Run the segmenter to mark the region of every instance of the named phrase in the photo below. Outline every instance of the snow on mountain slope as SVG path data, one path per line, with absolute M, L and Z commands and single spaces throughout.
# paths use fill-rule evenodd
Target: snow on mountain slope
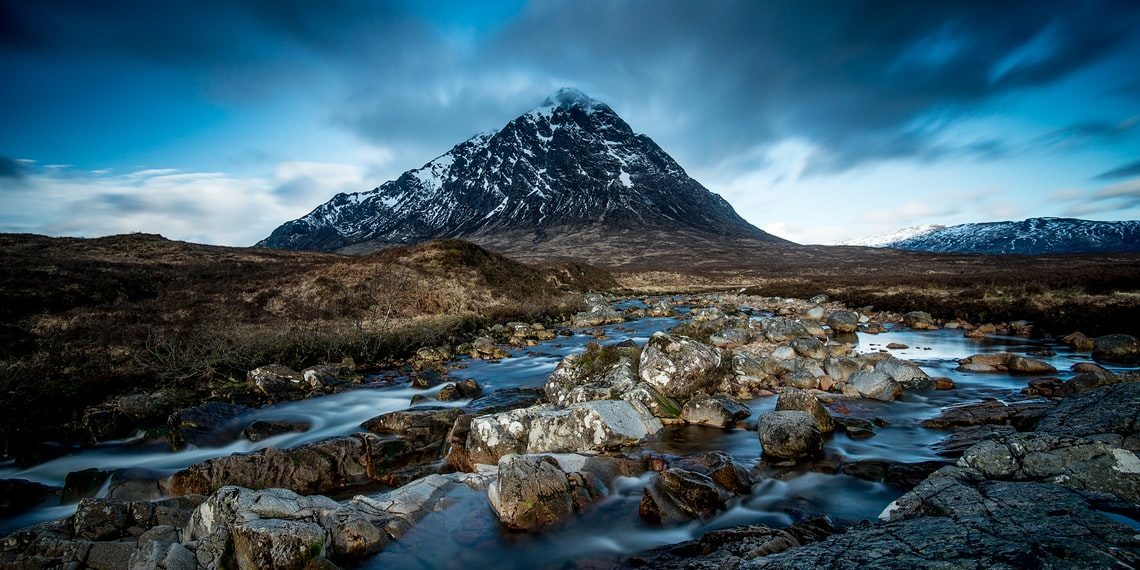
M 1018 254 L 1091 253 L 1140 252 L 1140 221 L 1105 222 L 1065 218 L 1031 218 L 1027 220 L 964 224 L 938 228 L 900 239 L 876 244 L 857 244 L 848 242 L 844 245 L 869 245 L 905 250 L 950 253 Z
M 302 218 L 285 223 L 257 245 L 265 247 L 332 251 L 351 247 L 354 252 L 445 237 L 477 238 L 481 236 L 519 235 L 538 243 L 556 234 L 598 225 L 617 232 L 644 228 L 691 231 L 711 235 L 785 243 L 742 220 L 725 200 L 701 186 L 647 136 L 636 134 L 611 108 L 577 90 L 564 88 L 499 130 L 471 137 L 422 167 L 366 192 L 337 195 Z
M 934 224 L 923 225 L 904 228 L 893 232 L 849 240 L 835 244 L 838 245 L 876 247 L 885 247 L 893 243 L 903 240 L 919 236 L 933 231 L 945 228 L 946 226 Z

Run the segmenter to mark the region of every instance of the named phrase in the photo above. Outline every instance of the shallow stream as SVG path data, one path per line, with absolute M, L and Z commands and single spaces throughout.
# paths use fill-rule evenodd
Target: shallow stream
M 754 523 L 784 526 L 810 515 L 825 514 L 839 520 L 873 519 L 903 491 L 878 483 L 805 469 L 758 483 L 751 494 L 711 521 L 668 527 L 648 525 L 637 516 L 638 504 L 647 476 L 617 480 L 610 496 L 587 513 L 562 528 L 542 533 L 516 533 L 501 529 L 483 494 L 466 490 L 455 495 L 456 505 L 444 512 L 429 515 L 415 529 L 362 566 L 366 568 L 405 567 L 485 567 L 508 568 L 560 567 L 573 560 L 602 559 L 690 539 L 710 529 Z M 893 342 L 910 346 L 890 353 L 917 363 L 932 376 L 950 377 L 956 389 L 909 391 L 897 402 L 846 400 L 847 416 L 886 420 L 869 439 L 853 439 L 842 433 L 829 435 L 824 453 L 845 460 L 872 459 L 912 462 L 940 459 L 931 447 L 950 432 L 921 428 L 919 421 L 936 415 L 942 408 L 992 397 L 1006 400 L 1026 386 L 1027 377 L 956 372 L 958 358 L 985 352 L 1024 352 L 1049 348 L 1057 355 L 1043 358 L 1059 370 L 1057 377 L 1068 378 L 1070 365 L 1090 359 L 1062 345 L 1020 338 L 966 339 L 959 330 L 893 331 L 877 335 L 859 334 L 859 351 L 876 351 Z M 110 442 L 26 469 L 0 463 L 0 478 L 21 478 L 61 487 L 68 472 L 94 467 L 107 470 L 140 469 L 153 476 L 169 474 L 204 459 L 273 446 L 291 447 L 319 439 L 356 432 L 362 422 L 383 413 L 408 408 L 411 396 L 439 390 L 417 390 L 405 384 L 372 387 L 258 409 L 247 419 L 303 419 L 313 425 L 309 432 L 284 434 L 255 443 L 243 439 L 222 447 L 171 452 L 163 443 L 129 440 Z M 511 352 L 511 356 L 497 363 L 463 358 L 449 374 L 456 379 L 473 378 L 487 390 L 520 386 L 541 386 L 563 356 L 583 350 L 595 338 L 582 332 Z M 749 468 L 759 463 L 760 447 L 755 430 L 725 430 L 695 426 L 670 426 L 647 448 L 676 456 L 723 449 Z M 630 339 L 642 345 L 655 331 L 668 330 L 680 322 L 672 318 L 650 318 L 604 327 L 609 343 Z M 0 520 L 0 536 L 27 525 L 68 516 L 76 505 L 59 505 L 57 497 L 17 517 Z M 748 423 L 753 427 L 757 417 L 775 406 L 775 396 L 747 402 L 754 412 Z

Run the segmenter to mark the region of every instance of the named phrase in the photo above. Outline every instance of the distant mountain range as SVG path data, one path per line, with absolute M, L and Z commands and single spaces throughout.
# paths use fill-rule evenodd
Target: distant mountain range
M 891 233 L 848 241 L 840 244 L 890 248 L 903 250 L 946 253 L 1012 254 L 1105 253 L 1140 252 L 1140 220 L 1109 222 L 1062 218 L 1031 218 L 1027 220 L 963 224 L 950 226 L 928 225 L 908 228 Z
M 285 223 L 256 245 L 263 247 L 362 253 L 391 246 L 453 236 L 516 251 L 548 242 L 577 247 L 608 246 L 618 250 L 630 235 L 674 236 L 684 242 L 687 235 L 704 244 L 726 240 L 785 244 L 789 242 L 766 233 L 743 220 L 726 201 L 694 180 L 648 136 L 637 134 L 610 107 L 574 89 L 563 88 L 539 106 L 507 123 L 502 129 L 473 136 L 427 164 L 366 192 L 338 194 L 302 218 Z

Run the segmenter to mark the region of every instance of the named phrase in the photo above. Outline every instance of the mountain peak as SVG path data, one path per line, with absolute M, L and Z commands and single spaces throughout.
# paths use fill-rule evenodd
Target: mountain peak
M 412 170 L 367 192 L 337 195 L 302 218 L 284 224 L 258 245 L 279 248 L 361 252 L 444 237 L 459 237 L 485 243 L 537 244 L 594 228 L 613 239 L 649 231 L 672 235 L 685 230 L 720 239 L 742 238 L 783 243 L 742 220 L 724 199 L 703 187 L 647 136 L 637 134 L 611 108 L 574 88 L 562 88 L 545 100 L 539 107 L 508 122 L 502 129 L 469 139 L 420 168 Z
M 537 109 L 562 108 L 579 108 L 585 111 L 590 112 L 595 110 L 608 109 L 608 107 L 602 102 L 592 98 L 583 92 L 573 87 L 562 87 L 552 95 L 543 100 Z

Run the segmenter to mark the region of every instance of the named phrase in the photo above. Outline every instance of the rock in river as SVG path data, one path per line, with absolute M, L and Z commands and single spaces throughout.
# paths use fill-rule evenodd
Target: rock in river
M 779 459 L 800 459 L 815 456 L 822 451 L 822 435 L 815 419 L 810 413 L 801 411 L 774 411 L 766 414 L 761 418 L 758 427 L 759 437 L 764 457 Z
M 640 355 L 639 374 L 641 379 L 663 395 L 684 400 L 701 391 L 707 391 L 715 382 L 714 373 L 721 365 L 721 354 L 714 349 L 688 337 L 659 333 L 653 335 Z

